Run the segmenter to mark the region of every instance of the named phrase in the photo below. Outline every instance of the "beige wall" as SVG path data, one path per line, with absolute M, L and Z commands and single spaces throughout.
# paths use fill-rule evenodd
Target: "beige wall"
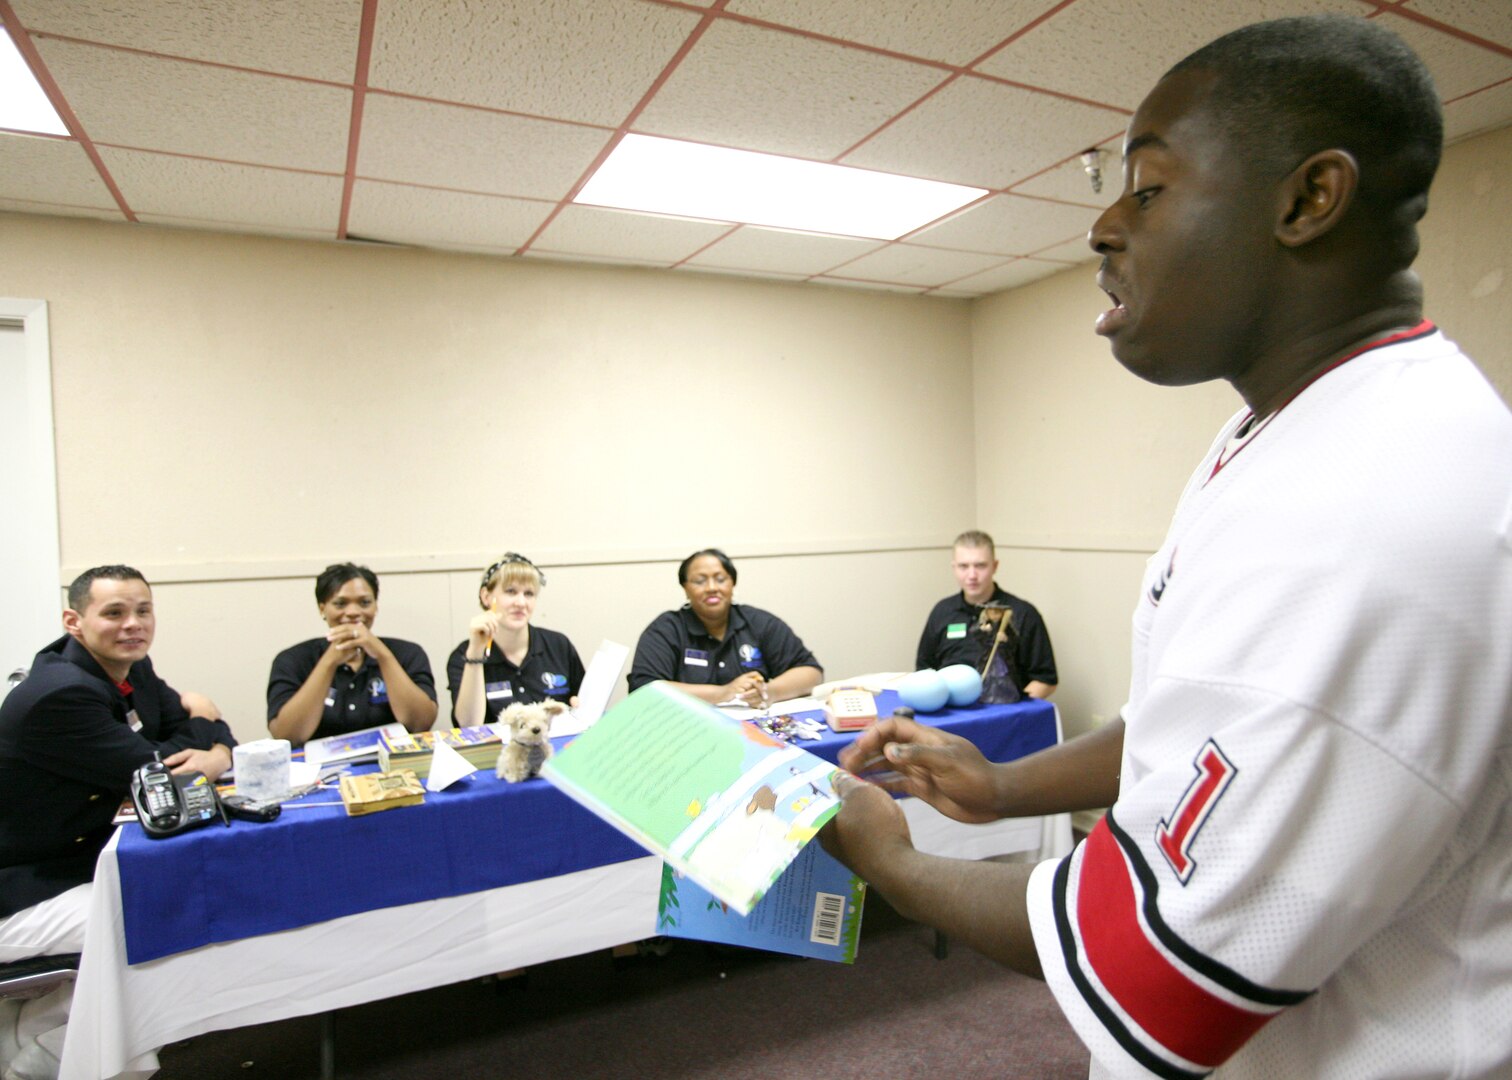
M 586 659 L 605 636 L 631 644 L 652 615 L 681 602 L 674 564 L 695 546 L 722 545 L 740 562 L 739 599 L 781 612 L 836 675 L 907 667 L 925 611 L 950 585 L 939 546 L 973 517 L 970 328 L 966 302 L 665 272 L 596 268 L 0 214 L 0 293 L 49 301 L 64 574 L 109 560 L 135 563 L 157 584 L 162 619 L 154 657 L 171 681 L 213 694 L 246 738 L 261 732 L 267 665 L 277 649 L 320 631 L 311 594 L 312 574 L 333 558 L 368 562 L 383 576 L 379 631 L 420 641 L 439 670 L 473 612 L 477 571 L 505 548 L 521 549 L 552 570 L 537 621 L 569 633 Z
M 1039 282 L 978 301 L 972 311 L 976 409 L 978 517 L 1000 541 L 1001 583 L 1039 605 L 1052 632 L 1061 671 L 1060 705 L 1068 732 L 1082 731 L 1116 714 L 1127 693 L 1129 620 L 1146 556 L 1159 545 L 1181 487 L 1223 420 L 1241 405 L 1227 383 L 1170 390 L 1144 384 L 1123 370 L 1091 328 L 1096 315 L 1108 305 L 1095 284 L 1095 262 Z M 1433 194 L 1418 265 L 1426 290 L 1428 315 L 1475 357 L 1505 397 L 1512 400 L 1512 341 L 1500 316 L 1512 295 L 1507 273 L 1512 241 L 1512 136 L 1511 127 L 1448 148 Z
M 1002 583 L 1040 606 L 1053 634 L 1063 682 L 1056 699 L 1072 733 L 1116 714 L 1128 686 L 1128 619 L 1145 556 L 1158 545 L 1181 483 L 1237 399 L 1225 385 L 1163 390 L 1125 374 L 1090 328 L 1103 303 L 1090 265 L 973 304 L 839 289 L 189 232 L 0 214 L 0 294 L 49 300 L 64 572 L 116 559 L 138 563 L 157 583 L 162 622 L 155 656 L 169 679 L 216 695 L 244 738 L 260 734 L 266 665 L 277 648 L 318 632 L 310 579 L 330 558 L 365 560 L 384 576 L 380 631 L 420 641 L 439 670 L 472 612 L 476 572 L 505 546 L 526 551 L 552 570 L 537 621 L 568 632 L 586 658 L 605 636 L 630 644 L 651 615 L 679 602 L 674 563 L 693 547 L 721 543 L 741 560 L 740 598 L 788 617 L 835 676 L 908 667 L 927 606 L 950 589 L 945 544 L 961 528 L 980 524 L 1001 540 Z M 1512 398 L 1512 345 L 1493 313 L 1505 304 L 1512 235 L 1512 128 L 1449 148 L 1422 234 L 1428 310 Z

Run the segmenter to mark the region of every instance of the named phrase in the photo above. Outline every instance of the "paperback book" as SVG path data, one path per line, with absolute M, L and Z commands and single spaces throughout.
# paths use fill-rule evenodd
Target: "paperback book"
M 377 754 L 380 771 L 387 772 L 399 769 L 413 770 L 421 781 L 428 777 L 436 742 L 445 742 L 476 768 L 493 770 L 504 744 L 496 725 L 481 725 L 473 727 L 410 733 L 401 729 L 397 734 L 385 731 L 381 734 Z
M 837 767 L 800 748 L 780 741 L 664 683 L 652 683 L 628 696 L 545 764 L 543 774 L 551 783 L 657 855 L 731 911 L 747 917 L 840 806 L 832 785 Z
M 304 759 L 307 763 L 321 767 L 334 764 L 356 764 L 377 761 L 379 741 L 385 733 L 396 736 L 405 735 L 406 729 L 398 722 L 308 741 L 304 747 Z

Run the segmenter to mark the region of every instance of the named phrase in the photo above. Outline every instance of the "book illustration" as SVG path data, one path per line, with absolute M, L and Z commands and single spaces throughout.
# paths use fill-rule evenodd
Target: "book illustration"
M 799 748 L 788 745 L 667 685 L 655 682 L 630 695 L 547 763 L 543 773 L 551 782 L 677 868 L 742 915 L 747 914 L 839 807 L 831 782 L 837 767 Z
M 395 772 L 384 772 L 341 776 L 340 794 L 348 816 L 356 816 L 421 803 L 424 798 L 424 789 L 413 771 L 407 769 Z
M 658 932 L 666 936 L 738 945 L 852 964 L 858 948 L 866 884 L 814 843 L 804 848 L 749 914 L 744 916 L 664 862 L 658 912 Z

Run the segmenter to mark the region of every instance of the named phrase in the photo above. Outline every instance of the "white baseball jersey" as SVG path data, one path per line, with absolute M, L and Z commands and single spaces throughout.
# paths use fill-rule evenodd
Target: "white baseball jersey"
M 1103 1073 L 1120 1077 L 1325 1078 L 1512 1078 L 1512 416 L 1477 369 L 1428 322 L 1359 349 L 1258 425 L 1243 412 L 1227 425 L 1184 491 L 1165 544 L 1149 564 L 1134 621 L 1133 669 L 1118 803 L 1070 858 L 1037 866 L 1028 890 L 1034 936 L 1048 982 Z

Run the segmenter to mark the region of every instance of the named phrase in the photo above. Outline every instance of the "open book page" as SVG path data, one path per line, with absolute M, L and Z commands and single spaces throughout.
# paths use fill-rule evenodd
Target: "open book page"
M 604 711 L 622 672 L 630 651 L 628 646 L 604 639 L 588 666 L 577 696 L 578 703 L 570 712 L 553 722 L 551 735 L 556 736 L 579 734 L 597 721 Z
M 548 762 L 542 772 L 550 782 L 674 866 L 742 915 L 748 914 L 802 848 L 839 809 L 831 781 L 837 767 L 801 749 L 776 740 L 663 683 L 653 683 L 628 696 Z

